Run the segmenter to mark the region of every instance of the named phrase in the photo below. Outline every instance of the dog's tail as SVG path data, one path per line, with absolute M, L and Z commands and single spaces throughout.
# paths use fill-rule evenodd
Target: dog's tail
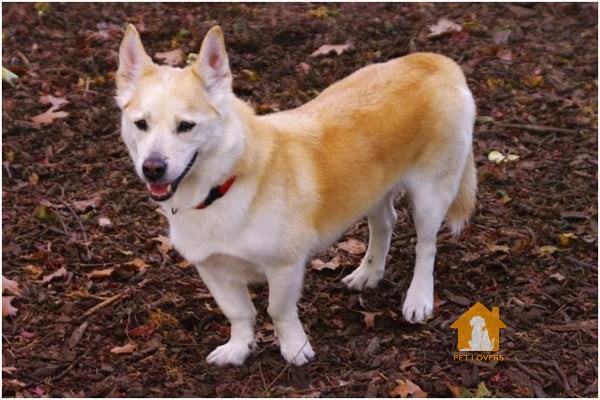
M 447 215 L 447 221 L 453 234 L 458 235 L 474 210 L 476 202 L 477 182 L 477 177 L 472 149 L 465 165 L 456 197 L 450 206 Z

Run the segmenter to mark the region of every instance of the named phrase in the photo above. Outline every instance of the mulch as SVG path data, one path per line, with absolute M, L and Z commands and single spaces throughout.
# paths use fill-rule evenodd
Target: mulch
M 465 3 L 273 4 L 3 3 L 3 66 L 20 76 L 13 84 L 2 83 L 2 274 L 20 285 L 12 301 L 16 314 L 2 318 L 2 395 L 6 397 L 228 397 L 362 397 L 415 396 L 598 397 L 598 298 L 597 5 L 592 3 L 554 4 Z M 440 231 L 436 269 L 436 312 L 426 324 L 408 325 L 399 312 L 415 260 L 415 236 L 407 202 L 399 196 L 396 205 L 400 217 L 393 237 L 385 278 L 376 289 L 360 294 L 348 290 L 339 281 L 360 263 L 361 252 L 337 244 L 316 256 L 309 265 L 299 310 L 318 357 L 304 367 L 288 367 L 280 356 L 266 310 L 266 286 L 251 287 L 259 314 L 256 327 L 259 347 L 242 368 L 217 368 L 204 362 L 209 351 L 225 341 L 230 328 L 194 269 L 168 245 L 165 220 L 135 175 L 119 133 L 119 113 L 114 101 L 118 48 L 126 22 L 136 23 L 150 55 L 180 48 L 184 55 L 197 52 L 206 30 L 218 23 L 224 31 L 235 82 L 234 90 L 261 114 L 295 107 L 316 96 L 324 88 L 362 66 L 422 50 L 446 54 L 462 65 L 479 107 L 474 143 L 479 182 L 478 205 L 470 225 L 458 239 Z M 501 330 L 500 360 L 465 362 L 452 359 L 457 350 L 456 331 L 449 326 L 477 300 L 489 308 L 498 307 L 506 328 Z M 366 221 L 361 220 L 339 240 L 368 240 Z M 461 29 L 430 36 L 442 17 L 459 25 Z M 322 45 L 351 44 L 342 52 L 311 56 Z

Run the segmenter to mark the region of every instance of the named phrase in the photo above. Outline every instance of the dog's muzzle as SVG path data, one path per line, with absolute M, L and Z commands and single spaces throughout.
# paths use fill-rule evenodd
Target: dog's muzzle
M 142 172 L 144 176 L 148 181 L 147 185 L 151 198 L 156 201 L 165 201 L 172 197 L 176 191 L 178 186 L 193 166 L 199 152 L 195 152 L 193 156 L 186 166 L 182 173 L 174 180 L 170 182 L 164 182 L 163 179 L 167 171 L 168 165 L 164 159 L 156 157 L 151 157 L 144 161 L 142 168 Z

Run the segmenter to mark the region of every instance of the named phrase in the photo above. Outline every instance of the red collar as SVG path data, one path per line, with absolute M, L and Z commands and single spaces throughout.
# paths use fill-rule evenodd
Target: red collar
M 198 205 L 195 209 L 204 209 L 210 205 L 216 200 L 224 196 L 230 188 L 234 182 L 237 176 L 232 176 L 226 181 L 222 184 L 218 186 L 213 187 L 203 202 Z

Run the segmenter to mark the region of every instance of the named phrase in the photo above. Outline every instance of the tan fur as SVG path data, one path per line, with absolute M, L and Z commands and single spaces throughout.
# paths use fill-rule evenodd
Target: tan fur
M 392 189 L 407 168 L 439 158 L 445 150 L 447 141 L 452 140 L 452 128 L 454 91 L 458 85 L 466 85 L 461 71 L 452 61 L 440 55 L 419 53 L 382 64 L 371 65 L 332 85 L 312 101 L 296 109 L 259 118 L 260 125 L 247 116 L 249 124 L 258 128 L 259 135 L 270 136 L 272 159 L 268 168 L 271 180 L 276 172 L 291 175 L 291 171 L 315 175 L 316 188 L 292 186 L 293 196 L 302 197 L 312 194 L 312 198 L 299 202 L 304 208 L 296 211 L 304 214 L 312 223 L 313 228 L 324 237 L 335 233 L 364 215 L 380 196 Z M 460 197 L 452 206 L 448 219 L 465 221 L 474 207 L 476 182 L 473 178 L 474 164 L 471 156 L 466 167 L 464 184 L 459 192 Z M 292 175 L 281 179 L 289 184 L 295 181 Z

